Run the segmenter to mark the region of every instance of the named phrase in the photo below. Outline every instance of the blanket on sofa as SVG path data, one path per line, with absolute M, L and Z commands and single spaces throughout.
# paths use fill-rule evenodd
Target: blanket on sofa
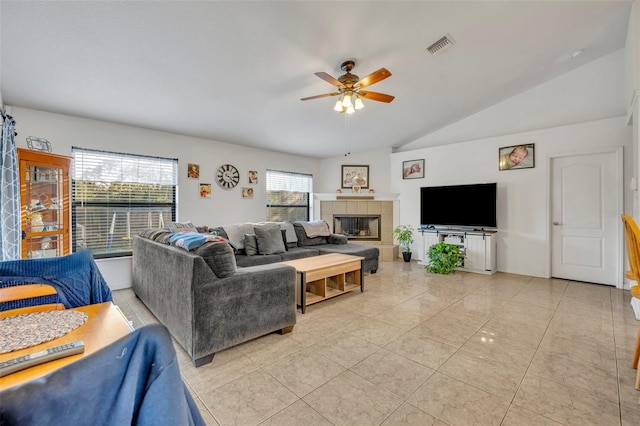
M 323 236 L 330 236 L 331 234 L 328 224 L 323 220 L 317 220 L 319 221 L 300 222 L 303 227 L 308 238 L 313 238 Z
M 112 301 L 112 293 L 94 261 L 90 250 L 82 250 L 70 255 L 58 257 L 4 261 L 0 262 L 0 285 L 9 285 L 39 283 L 50 284 L 56 289 L 60 301 L 67 309 L 92 304 Z

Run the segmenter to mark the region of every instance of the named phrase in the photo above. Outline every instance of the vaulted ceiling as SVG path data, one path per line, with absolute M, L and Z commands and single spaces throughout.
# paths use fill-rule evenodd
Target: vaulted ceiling
M 67 114 L 299 155 L 323 158 L 354 152 L 400 146 L 619 49 L 624 47 L 632 1 L 272 1 L 1 1 L 1 94 L 7 105 Z M 361 77 L 385 66 L 393 75 L 368 89 L 396 96 L 390 104 L 365 100 L 365 108 L 349 116 L 333 111 L 334 97 L 301 102 L 300 98 L 334 91 L 334 87 L 313 74 L 322 71 L 338 78 L 341 63 L 348 58 L 357 62 L 353 72 Z M 442 54 L 431 55 L 426 48 L 446 34 L 456 43 Z

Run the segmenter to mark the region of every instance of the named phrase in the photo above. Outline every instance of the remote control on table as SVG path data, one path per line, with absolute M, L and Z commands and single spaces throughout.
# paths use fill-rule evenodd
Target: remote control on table
M 83 353 L 85 349 L 83 341 L 77 341 L 75 342 L 66 344 L 44 350 L 5 361 L 0 363 L 0 377 L 2 377 L 24 369 L 61 358 L 77 354 Z

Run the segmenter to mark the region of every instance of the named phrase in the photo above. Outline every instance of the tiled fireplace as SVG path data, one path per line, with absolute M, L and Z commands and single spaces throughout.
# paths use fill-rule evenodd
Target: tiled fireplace
M 320 200 L 320 218 L 330 225 L 332 232 L 347 235 L 350 243 L 373 245 L 379 246 L 381 253 L 381 260 L 390 261 L 398 257 L 398 246 L 394 244 L 393 233 L 394 200 L 376 200 L 371 198 L 346 197 L 350 199 L 340 199 L 341 197 L 333 195 L 330 200 L 324 199 Z

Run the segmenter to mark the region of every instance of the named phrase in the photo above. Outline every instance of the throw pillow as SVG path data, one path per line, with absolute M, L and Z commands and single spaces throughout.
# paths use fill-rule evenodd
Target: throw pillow
M 248 256 L 258 255 L 258 250 L 257 239 L 256 234 L 245 234 L 244 236 L 245 254 Z
M 289 248 L 287 242 L 287 234 L 285 229 L 281 229 L 282 237 L 285 251 L 288 251 Z
M 182 223 L 178 222 L 174 222 L 170 223 L 169 228 L 172 232 L 198 232 L 197 229 L 194 224 L 190 221 L 186 222 Z
M 219 278 L 223 278 L 231 276 L 236 272 L 237 268 L 235 257 L 233 250 L 230 245 L 225 242 L 208 242 L 194 250 L 194 254 L 201 256 L 214 273 Z
M 261 226 L 255 226 L 254 229 L 257 240 L 258 252 L 263 255 L 284 253 L 285 251 L 281 230 L 279 225 L 265 225 Z

